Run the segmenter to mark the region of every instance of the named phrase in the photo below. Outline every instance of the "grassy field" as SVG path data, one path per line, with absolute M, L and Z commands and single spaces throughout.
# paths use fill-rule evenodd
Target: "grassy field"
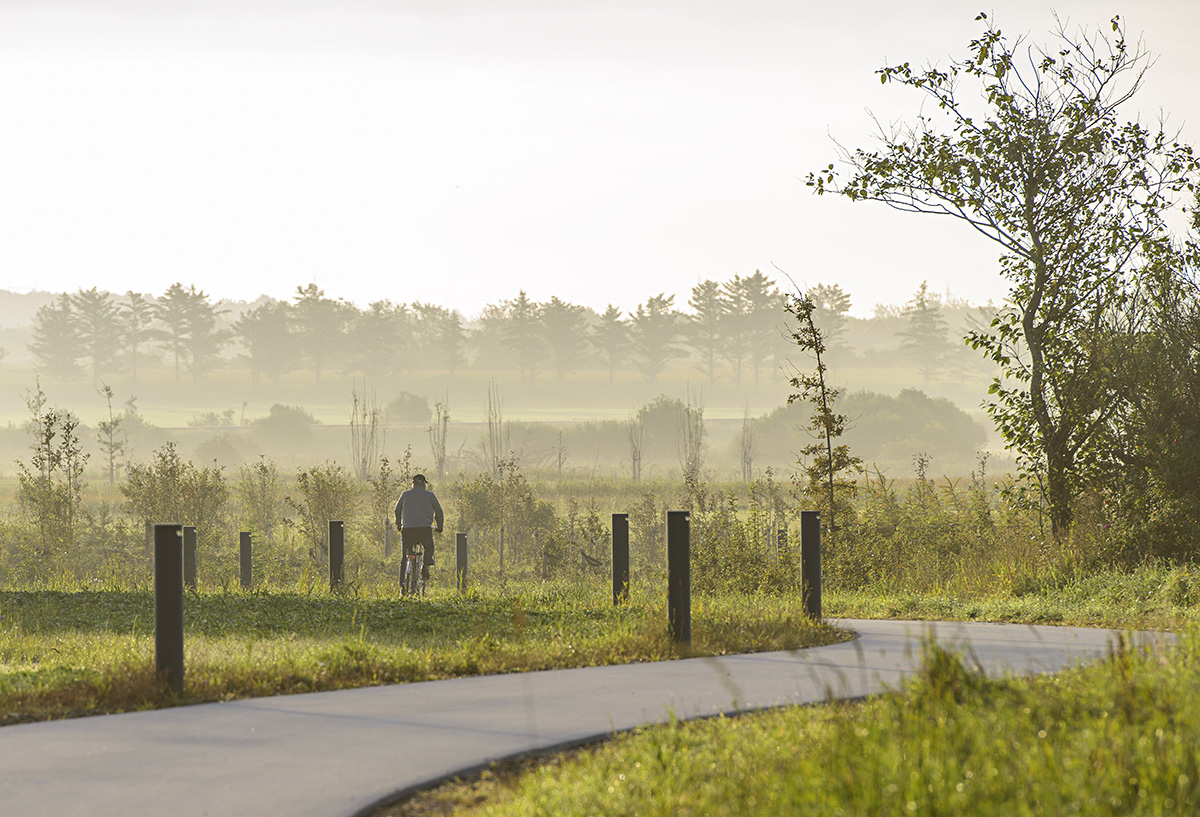
M 805 647 L 845 639 L 844 632 L 808 621 L 797 597 L 732 597 L 697 600 L 693 606 L 693 645 L 677 646 L 667 636 L 664 594 L 635 584 L 629 604 L 614 609 L 608 585 L 561 582 L 475 590 L 464 596 L 443 589 L 416 600 L 384 594 L 360 596 L 298 591 L 190 593 L 185 600 L 185 692 L 181 698 L 160 692 L 154 673 L 153 592 L 146 589 L 0 591 L 0 722 L 7 723 L 219 700 L 494 673 L 672 659 L 684 656 Z
M 967 671 L 955 656 L 927 647 L 924 671 L 899 691 L 861 702 L 790 708 L 735 718 L 671 724 L 626 734 L 594 749 L 496 770 L 473 782 L 445 786 L 378 813 L 376 817 L 449 814 L 484 815 L 898 815 L 1138 815 L 1193 814 L 1200 805 L 1200 756 L 1195 741 L 1200 722 L 1198 632 L 1191 626 L 1179 647 L 1157 655 L 1125 649 L 1103 662 L 1051 676 L 1016 679 L 987 679 Z

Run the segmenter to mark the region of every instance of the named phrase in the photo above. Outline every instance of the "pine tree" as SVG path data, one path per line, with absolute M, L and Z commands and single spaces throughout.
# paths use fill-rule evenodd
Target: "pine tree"
M 928 290 L 927 282 L 923 281 L 914 297 L 907 303 L 903 313 L 907 320 L 907 327 L 899 333 L 901 350 L 914 360 L 921 374 L 926 390 L 933 378 L 946 369 L 953 347 L 947 337 L 948 326 L 942 315 L 939 299 Z
M 78 376 L 80 369 L 78 361 L 84 355 L 75 314 L 69 296 L 63 293 L 56 301 L 40 307 L 35 316 L 33 331 L 33 339 L 28 348 L 34 357 L 40 370 L 51 376 L 57 377 L 64 383 Z

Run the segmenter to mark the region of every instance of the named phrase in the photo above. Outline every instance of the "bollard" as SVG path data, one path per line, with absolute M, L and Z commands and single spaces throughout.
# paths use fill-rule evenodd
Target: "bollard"
M 690 513 L 686 511 L 667 511 L 668 606 L 668 621 L 670 634 L 675 642 L 687 644 L 691 643 L 690 592 Z
M 183 579 L 186 589 L 196 590 L 197 584 L 197 535 L 195 526 L 184 526 L 182 535 L 183 539 Z
M 155 643 L 156 669 L 158 676 L 171 692 L 182 693 L 184 674 L 183 625 L 183 550 L 182 525 L 155 525 L 154 530 Z
M 630 573 L 629 562 L 629 525 L 627 513 L 613 513 L 612 518 L 612 565 L 613 599 L 614 606 L 618 606 L 623 602 L 628 602 Z
M 468 549 L 467 536 L 466 532 L 460 532 L 456 534 L 456 587 L 459 592 L 465 592 L 467 585 Z
M 820 514 L 816 511 L 801 511 L 801 568 L 802 590 L 806 614 L 812 619 L 818 621 L 822 620 L 821 597 L 821 533 Z
M 343 580 L 344 552 L 344 526 L 343 521 L 329 520 L 329 554 L 330 590 L 339 590 Z
M 241 585 L 243 589 L 250 589 L 252 586 L 252 536 L 251 532 L 245 531 L 239 532 L 239 554 L 240 576 Z

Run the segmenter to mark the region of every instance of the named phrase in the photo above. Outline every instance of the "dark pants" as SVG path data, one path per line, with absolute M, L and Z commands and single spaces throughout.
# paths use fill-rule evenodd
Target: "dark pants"
M 430 565 L 434 563 L 434 546 L 433 529 L 430 525 L 423 527 L 407 527 L 401 529 L 401 538 L 403 553 L 407 554 L 414 551 L 417 545 L 424 545 L 424 565 Z

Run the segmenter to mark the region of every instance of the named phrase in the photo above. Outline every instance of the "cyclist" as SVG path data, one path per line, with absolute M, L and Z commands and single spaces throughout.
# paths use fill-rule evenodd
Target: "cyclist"
M 422 578 L 428 580 L 430 567 L 434 565 L 434 532 L 441 533 L 444 525 L 444 517 L 443 510 L 435 495 L 427 487 L 427 478 L 422 474 L 415 474 L 412 479 L 412 488 L 403 492 L 395 508 L 396 527 L 400 530 L 403 554 L 407 555 L 415 551 L 416 545 L 423 545 L 424 551 Z

